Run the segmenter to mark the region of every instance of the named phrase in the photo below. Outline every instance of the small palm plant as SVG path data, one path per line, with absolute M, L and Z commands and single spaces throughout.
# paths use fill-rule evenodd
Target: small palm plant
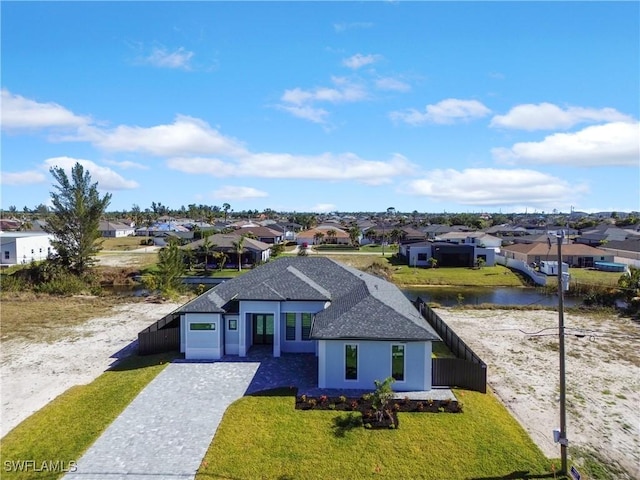
M 374 382 L 376 389 L 371 395 L 372 405 L 378 422 L 382 422 L 385 416 L 388 416 L 394 426 L 395 422 L 391 414 L 389 406 L 390 401 L 394 398 L 394 393 L 391 386 L 396 380 L 392 377 L 387 377 L 384 381 L 376 380 Z

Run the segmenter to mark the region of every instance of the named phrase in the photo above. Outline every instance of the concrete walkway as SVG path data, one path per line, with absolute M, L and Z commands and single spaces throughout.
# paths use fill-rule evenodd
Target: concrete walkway
M 226 409 L 231 403 L 244 395 L 260 365 L 256 362 L 218 363 L 171 363 L 147 386 L 106 430 L 79 461 L 77 470 L 64 476 L 64 480 L 116 480 L 193 479 L 210 444 Z

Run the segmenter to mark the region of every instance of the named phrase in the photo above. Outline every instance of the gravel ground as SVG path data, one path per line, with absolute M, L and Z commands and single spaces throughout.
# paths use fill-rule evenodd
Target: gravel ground
M 571 447 L 597 454 L 608 463 L 623 469 L 628 475 L 620 474 L 619 478 L 640 479 L 640 323 L 612 315 L 606 318 L 565 314 L 566 341 L 565 346 L 567 413 L 567 436 Z M 436 313 L 488 364 L 488 380 L 492 389 L 524 427 L 545 454 L 551 458 L 560 458 L 560 447 L 553 443 L 552 431 L 559 427 L 559 392 L 558 313 L 554 311 L 473 310 L 438 308 Z M 586 334 L 580 338 L 572 333 Z M 539 332 L 537 336 L 526 333 Z

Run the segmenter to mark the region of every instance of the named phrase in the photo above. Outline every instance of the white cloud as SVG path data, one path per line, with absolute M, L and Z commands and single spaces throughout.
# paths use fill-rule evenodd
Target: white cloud
M 129 169 L 147 170 L 150 168 L 146 165 L 135 162 L 129 161 L 124 161 L 104 160 L 104 163 L 118 167 L 122 169 L 128 170 Z
M 452 169 L 428 171 L 423 178 L 409 182 L 406 192 L 413 195 L 425 196 L 435 201 L 452 202 L 464 205 L 493 207 L 519 205 L 526 205 L 539 208 L 550 209 L 575 202 L 578 196 L 588 193 L 588 187 L 584 184 L 571 183 L 559 178 L 533 170 L 519 169 L 467 169 L 460 171 Z
M 251 187 L 237 186 L 224 186 L 212 192 L 213 197 L 222 200 L 243 200 L 248 199 L 268 197 L 268 193 Z
M 310 90 L 306 90 L 299 88 L 285 90 L 281 97 L 282 104 L 276 106 L 280 109 L 286 111 L 299 118 L 302 118 L 316 123 L 325 124 L 328 116 L 328 112 L 321 108 L 315 106 L 315 104 L 323 102 L 332 104 L 358 102 L 367 99 L 369 95 L 366 89 L 363 85 L 353 82 L 343 77 L 331 77 L 334 87 L 317 87 Z
M 296 88 L 285 91 L 281 98 L 282 102 L 295 105 L 301 105 L 313 102 L 343 103 L 360 101 L 366 99 L 368 95 L 365 88 L 361 85 L 353 83 L 343 77 L 332 77 L 332 81 L 335 87 L 334 88 L 326 87 L 317 87 L 311 90 L 304 90 L 300 88 Z
M 639 166 L 640 152 L 640 123 L 613 122 L 607 124 L 587 127 L 575 133 L 558 133 L 548 136 L 540 142 L 523 142 L 514 144 L 511 148 L 495 148 L 491 150 L 495 160 L 508 164 L 523 164 L 528 163 L 566 165 L 582 167 L 607 166 Z
M 490 109 L 480 102 L 475 100 L 465 100 L 451 98 L 440 101 L 436 104 L 431 104 L 426 106 L 424 111 L 420 111 L 413 109 L 392 112 L 390 116 L 392 120 L 399 121 L 413 125 L 418 125 L 427 123 L 444 124 L 452 124 L 459 121 L 468 121 L 481 118 L 491 113 Z
M 329 114 L 329 112 L 321 108 L 317 108 L 307 105 L 300 106 L 296 105 L 279 105 L 278 108 L 286 111 L 296 117 L 311 121 L 315 123 L 324 124 Z
M 159 48 L 155 47 L 149 55 L 139 59 L 139 63 L 146 64 L 161 68 L 180 69 L 188 70 L 191 69 L 191 60 L 194 56 L 194 52 L 188 51 L 181 47 L 173 51 L 170 51 L 163 47 Z
M 65 128 L 82 126 L 89 123 L 89 119 L 75 114 L 63 107 L 55 103 L 42 103 L 17 95 L 11 93 L 6 89 L 2 89 L 1 94 L 1 122 L 3 130 L 22 129 Z
M 336 205 L 328 203 L 319 203 L 310 208 L 310 211 L 316 213 L 328 213 L 336 210 Z
M 592 109 L 594 108 L 570 107 L 562 108 L 550 103 L 542 103 L 538 104 L 524 104 L 513 107 L 507 114 L 494 116 L 489 126 L 513 129 L 519 129 L 531 131 L 538 130 L 568 129 L 580 123 L 615 122 L 627 122 L 633 120 L 627 115 L 623 114 L 612 108 Z
M 45 175 L 41 172 L 32 170 L 31 171 L 15 172 L 2 172 L 0 175 L 0 183 L 4 185 L 27 185 L 32 184 L 43 183 L 46 179 Z
M 383 90 L 403 92 L 411 91 L 411 86 L 407 83 L 397 79 L 390 77 L 383 77 L 385 78 L 380 78 L 375 81 L 375 84 L 378 89 Z
M 149 153 L 158 156 L 173 156 L 211 154 L 234 155 L 242 154 L 244 150 L 240 143 L 234 139 L 225 136 L 202 120 L 184 115 L 178 115 L 172 124 L 149 127 L 142 127 L 122 125 L 110 130 L 93 127 L 86 127 L 80 128 L 77 135 L 57 138 L 61 141 L 76 141 L 81 140 L 88 141 L 100 148 L 112 151 Z
M 355 70 L 367 65 L 375 63 L 382 59 L 381 55 L 372 54 L 364 55 L 359 53 L 343 60 L 342 64 L 351 69 Z
M 410 174 L 415 168 L 402 155 L 395 155 L 388 161 L 375 161 L 363 159 L 351 153 L 337 155 L 328 153 L 315 156 L 299 156 L 281 153 L 255 153 L 228 162 L 215 158 L 173 158 L 167 161 L 168 167 L 185 173 L 199 175 L 207 174 L 218 178 L 231 177 L 248 177 L 298 179 L 312 179 L 330 181 L 354 181 L 371 185 L 378 185 L 388 183 L 395 177 Z
M 45 160 L 44 164 L 48 169 L 54 167 L 63 168 L 69 176 L 71 169 L 76 163 L 80 163 L 86 171 L 90 174 L 92 181 L 98 183 L 98 187 L 102 190 L 119 190 L 134 189 L 138 187 L 138 183 L 132 180 L 126 180 L 120 175 L 109 168 L 97 165 L 93 161 L 68 157 L 56 157 Z
M 348 23 L 342 22 L 344 23 L 336 23 L 333 25 L 336 32 L 341 33 L 348 30 L 355 29 L 363 29 L 371 28 L 375 25 L 370 22 L 352 22 Z

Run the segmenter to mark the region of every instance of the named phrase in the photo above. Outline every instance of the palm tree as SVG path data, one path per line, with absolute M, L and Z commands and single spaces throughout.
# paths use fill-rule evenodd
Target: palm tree
M 314 241 L 318 244 L 321 242 L 325 235 L 321 232 L 316 232 L 314 235 Z
M 332 229 L 329 229 L 327 232 L 327 236 L 329 239 L 329 243 L 335 243 L 335 241 L 337 234 L 336 230 Z
M 222 208 L 224 212 L 224 220 L 226 223 L 227 219 L 228 212 L 231 208 L 231 207 L 229 203 L 224 203 L 222 206 Z
M 369 241 L 374 242 L 377 236 L 377 233 L 375 229 L 374 228 L 370 228 L 370 229 L 366 231 L 365 236 Z
M 208 260 L 209 256 L 212 252 L 212 248 L 216 246 L 211 243 L 209 236 L 209 234 L 205 234 L 205 236 L 202 244 L 200 248 L 201 253 L 205 254 L 204 255 L 204 267 L 205 273 L 208 269 Z
M 400 229 L 394 228 L 390 233 L 389 235 L 390 239 L 393 243 L 395 243 L 402 238 L 403 234 L 403 233 Z
M 218 264 L 218 267 L 219 271 L 222 271 L 228 259 L 228 256 L 223 252 L 215 252 L 214 255 Z
M 354 246 L 356 245 L 361 232 L 360 231 L 359 227 L 358 227 L 354 225 L 349 230 L 349 235 L 351 242 Z
M 236 252 L 238 257 L 238 271 L 241 271 L 242 267 L 241 268 L 242 260 L 242 254 L 244 249 L 244 245 L 245 237 L 243 234 L 237 241 L 233 241 L 232 244 L 235 249 Z

